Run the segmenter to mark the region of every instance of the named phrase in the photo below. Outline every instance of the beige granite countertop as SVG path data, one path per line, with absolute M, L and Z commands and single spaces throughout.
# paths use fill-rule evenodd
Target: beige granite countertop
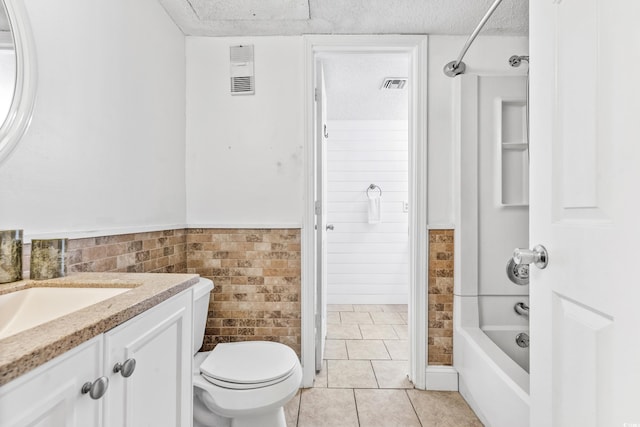
M 124 287 L 130 290 L 80 310 L 0 340 L 0 386 L 22 375 L 82 343 L 119 325 L 198 282 L 200 276 L 193 274 L 134 273 L 77 273 L 66 277 L 43 281 L 25 280 L 7 284 L 0 284 L 0 294 L 36 287 Z

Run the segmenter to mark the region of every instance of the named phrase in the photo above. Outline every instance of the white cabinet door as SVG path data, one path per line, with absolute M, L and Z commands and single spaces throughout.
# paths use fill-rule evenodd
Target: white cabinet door
M 549 265 L 545 270 L 531 269 L 531 300 L 531 426 L 591 426 L 622 427 L 640 425 L 640 355 L 638 302 L 640 294 L 635 268 L 640 258 L 640 239 L 638 186 L 640 182 L 640 81 L 636 76 L 640 60 L 640 3 L 636 0 L 546 0 L 530 2 L 531 42 L 531 221 L 530 244 L 543 244 L 549 251 Z
M 101 414 L 103 398 L 93 400 L 89 394 L 80 393 L 84 382 L 93 382 L 102 375 L 103 367 L 102 335 L 88 341 L 0 388 L 0 425 L 4 427 L 61 427 L 101 427 Z
M 110 378 L 110 389 L 105 398 L 105 426 L 134 427 L 190 426 L 192 422 L 192 384 L 191 380 L 192 350 L 192 291 L 188 290 L 173 298 L 164 302 L 105 334 L 105 374 Z M 122 364 L 129 359 L 135 359 L 136 365 L 132 374 L 126 378 L 119 373 L 113 372 L 114 366 L 118 363 Z

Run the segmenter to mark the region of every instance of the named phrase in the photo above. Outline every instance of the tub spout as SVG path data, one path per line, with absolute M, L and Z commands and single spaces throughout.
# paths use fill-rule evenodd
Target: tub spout
M 519 315 L 528 317 L 529 315 L 529 306 L 523 302 L 519 302 L 514 305 L 514 309 L 517 314 Z

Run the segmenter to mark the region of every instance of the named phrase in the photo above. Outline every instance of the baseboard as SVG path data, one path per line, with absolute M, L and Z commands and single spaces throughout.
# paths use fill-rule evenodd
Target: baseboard
M 426 390 L 441 391 L 458 391 L 458 372 L 453 366 L 428 366 L 426 370 Z

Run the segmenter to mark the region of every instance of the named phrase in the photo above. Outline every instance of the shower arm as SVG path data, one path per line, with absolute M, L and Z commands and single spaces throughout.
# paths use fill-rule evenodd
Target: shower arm
M 446 64 L 443 70 L 448 77 L 454 77 L 465 72 L 466 66 L 462 60 L 475 39 L 495 10 L 503 0 L 495 0 L 473 32 L 468 38 L 457 59 Z

